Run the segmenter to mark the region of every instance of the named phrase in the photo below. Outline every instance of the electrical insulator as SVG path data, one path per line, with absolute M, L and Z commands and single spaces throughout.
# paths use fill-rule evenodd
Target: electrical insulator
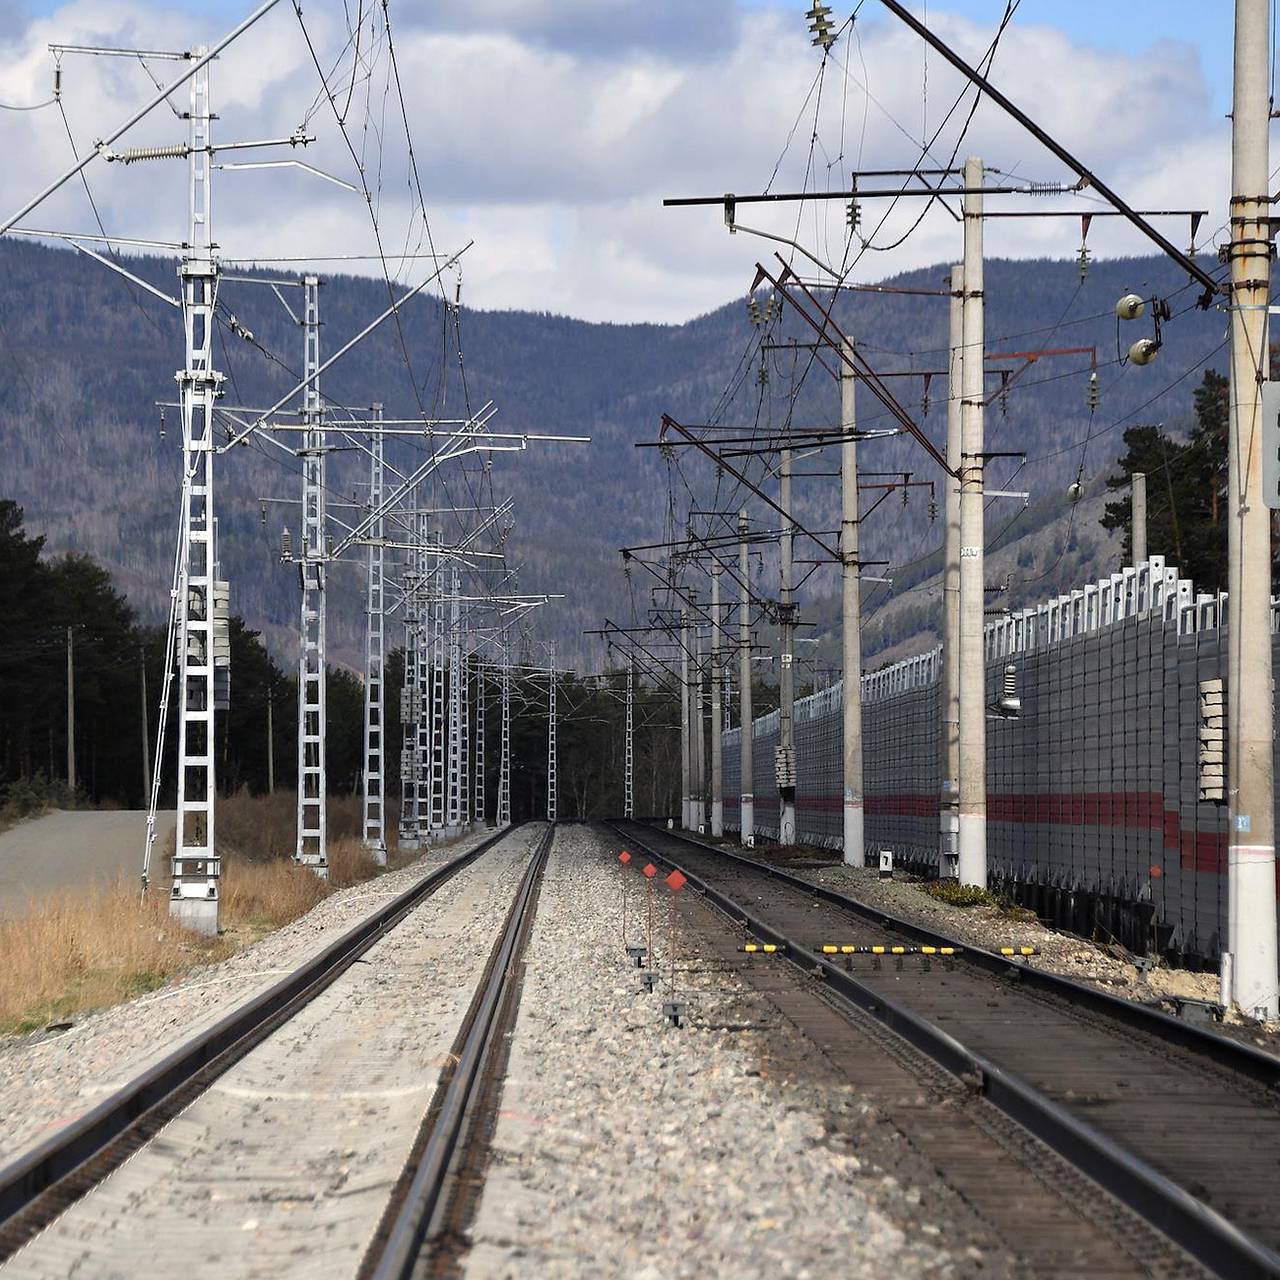
M 1083 282 L 1087 279 L 1089 264 L 1091 260 L 1089 251 L 1085 245 L 1081 245 L 1077 259 L 1080 281 Z
M 748 302 L 747 305 L 749 317 L 753 325 L 758 326 L 762 324 L 763 320 L 763 316 L 759 304 L 753 296 Z
M 765 313 L 765 319 L 766 323 L 770 322 L 781 314 L 781 298 L 775 294 L 770 297 L 766 306 Z
M 1100 394 L 1098 374 L 1096 370 L 1092 370 L 1088 379 L 1087 399 L 1088 408 L 1091 412 L 1099 407 L 1100 401 Z
M 766 387 L 769 381 L 767 368 L 763 362 L 759 368 L 757 376 L 758 385 L 762 387 Z
M 1142 338 L 1133 343 L 1129 349 L 1128 358 L 1134 365 L 1143 366 L 1151 363 L 1155 358 L 1160 345 L 1154 338 Z
M 851 199 L 848 205 L 846 213 L 846 219 L 849 230 L 856 231 L 860 228 L 861 222 L 861 212 L 859 202 L 855 199 Z
M 280 558 L 282 562 L 290 562 L 293 558 L 292 536 L 289 529 L 286 527 L 282 530 L 281 543 Z
M 265 528 L 267 524 L 267 510 L 265 501 L 260 503 L 260 515 L 262 528 Z
M 928 517 L 931 523 L 937 520 L 938 513 L 938 506 L 936 500 L 931 498 L 928 504 Z
M 166 424 L 165 409 L 162 405 L 160 411 L 159 438 L 162 440 L 166 438 Z
M 819 0 L 815 0 L 806 15 L 812 38 L 812 44 L 823 48 L 824 52 L 828 51 L 834 43 L 835 37 L 830 17 L 830 7 Z

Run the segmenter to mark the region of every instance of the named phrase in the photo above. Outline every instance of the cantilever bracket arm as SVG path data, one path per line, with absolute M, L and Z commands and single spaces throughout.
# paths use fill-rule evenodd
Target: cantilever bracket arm
M 983 93 L 1000 107 L 1077 175 L 1080 189 L 1092 188 L 1144 235 L 1184 269 L 1206 289 L 1199 302 L 1202 308 L 1207 308 L 1213 296 L 1224 291 L 1224 287 L 1185 253 L 1179 250 L 1115 192 L 992 84 L 978 70 L 967 63 L 898 0 L 881 0 L 882 4 L 924 40 Z

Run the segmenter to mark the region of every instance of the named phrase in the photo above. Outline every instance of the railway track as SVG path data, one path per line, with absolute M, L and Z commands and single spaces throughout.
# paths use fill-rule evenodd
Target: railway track
M 309 1007 L 377 942 L 388 937 L 439 890 L 511 835 L 504 830 L 444 864 L 384 905 L 295 972 L 182 1044 L 174 1053 L 0 1172 L 0 1262 L 8 1259 L 43 1233 L 57 1234 L 60 1217 L 155 1140 L 236 1065 L 291 1024 L 307 1021 Z M 483 1163 L 489 1113 L 495 1111 L 502 1080 L 506 1038 L 518 1005 L 520 959 L 534 916 L 541 879 L 554 836 L 553 825 L 539 837 L 520 877 L 519 886 L 448 1055 L 404 1169 L 361 1264 L 360 1275 L 387 1277 L 449 1273 L 457 1239 L 468 1220 Z M 235 1170 L 235 1178 L 252 1177 L 252 1168 Z
M 1280 1167 L 1280 1060 L 1131 1002 L 956 942 L 780 870 L 676 834 L 630 822 L 612 825 L 619 838 L 666 865 L 680 868 L 694 887 L 753 938 L 779 950 L 758 955 L 759 964 L 790 961 L 819 980 L 836 1000 L 870 1014 L 961 1080 L 1084 1172 L 1213 1272 L 1232 1277 L 1280 1275 L 1280 1211 L 1275 1207 L 1274 1182 Z M 825 956 L 823 945 L 958 947 L 957 956 Z

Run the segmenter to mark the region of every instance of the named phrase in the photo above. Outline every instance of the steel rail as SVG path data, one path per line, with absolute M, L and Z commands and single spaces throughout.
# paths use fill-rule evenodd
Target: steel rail
M 555 823 L 550 823 L 529 863 L 500 938 L 495 945 L 471 1009 L 464 1040 L 438 1109 L 428 1121 L 430 1127 L 418 1164 L 374 1266 L 361 1270 L 377 1280 L 409 1280 L 417 1271 L 421 1256 L 438 1220 L 447 1207 L 453 1168 L 464 1148 L 473 1121 L 472 1104 L 480 1088 L 483 1071 L 501 1031 L 499 1013 L 518 979 L 517 966 L 531 927 L 542 876 L 555 834 Z
M 0 1169 L 0 1261 L 21 1244 L 8 1239 L 16 1232 L 26 1237 L 41 1229 L 110 1173 L 129 1153 L 118 1149 L 170 1119 L 179 1094 L 183 1106 L 273 1031 L 298 1013 L 409 913 L 456 874 L 504 839 L 515 828 L 506 828 L 438 868 L 360 922 L 303 965 L 191 1038 L 115 1093 L 21 1157 Z M 47 1194 L 57 1201 L 56 1208 L 45 1214 L 40 1203 Z M 20 1221 L 28 1213 L 38 1216 L 36 1224 Z
M 1201 1200 L 1021 1078 L 880 991 L 871 988 L 812 949 L 790 937 L 674 859 L 636 837 L 636 823 L 608 823 L 609 828 L 660 864 L 679 868 L 696 891 L 757 938 L 780 947 L 784 958 L 822 983 L 839 998 L 869 1014 L 954 1075 L 1082 1171 L 1214 1273 L 1232 1279 L 1280 1276 L 1280 1255 L 1249 1236 Z M 800 889 L 806 893 L 912 937 L 964 948 L 956 963 L 973 963 L 1036 983 L 1135 1027 L 1199 1052 L 1274 1087 L 1280 1084 L 1280 1060 L 1241 1044 L 1184 1024 L 1169 1016 L 1053 975 L 1030 969 L 906 921 L 768 865 L 672 831 L 658 831 L 661 836 L 742 865 Z

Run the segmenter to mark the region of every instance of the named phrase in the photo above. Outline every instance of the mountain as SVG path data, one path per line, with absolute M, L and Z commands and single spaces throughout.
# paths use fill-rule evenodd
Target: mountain
M 461 310 L 457 320 L 466 362 L 460 367 L 450 336 L 454 320 L 440 300 L 423 294 L 323 375 L 322 392 L 338 406 L 383 402 L 388 418 L 418 415 L 422 406 L 446 418 L 495 402 L 494 430 L 591 435 L 590 446 L 530 444 L 526 452 L 493 456 L 493 491 L 516 497 L 515 527 L 506 550 L 522 568 L 520 590 L 566 595 L 535 618 L 534 630 L 582 670 L 599 669 L 605 656 L 582 630 L 643 615 L 649 587 L 642 569 L 624 577 L 618 547 L 667 539 L 692 499 L 736 508 L 743 494 L 703 456 L 634 446 L 656 440 L 662 412 L 689 423 L 716 422 L 751 430 L 784 422 L 792 387 L 798 386 L 792 420 L 803 427 L 836 422 L 839 391 L 802 350 L 771 350 L 761 384 L 758 339 L 742 299 L 680 325 L 599 324 L 528 312 Z M 180 433 L 175 410 L 155 406 L 173 398 L 183 347 L 178 313 L 83 255 L 8 238 L 0 242 L 0 494 L 22 503 L 30 531 L 46 535 L 51 550 L 87 550 L 108 567 L 145 619 L 159 620 L 166 607 L 178 513 Z M 1078 475 L 1099 477 L 1121 450 L 1121 427 L 1140 420 L 1184 424 L 1203 367 L 1225 368 L 1224 313 L 1196 308 L 1196 290 L 1163 258 L 1095 262 L 1082 282 L 1074 262 L 991 260 L 986 269 L 988 352 L 1096 346 L 1102 404 L 1091 414 L 1086 402 L 1088 355 L 1043 356 L 1025 370 L 988 411 L 987 450 L 1027 456 L 992 460 L 988 486 L 1030 492 L 1030 500 L 993 499 L 988 532 L 1010 545 L 1007 600 L 1044 595 L 1109 568 L 1117 546 L 1084 503 L 1066 528 L 1065 486 Z M 293 653 L 297 608 L 296 571 L 278 562 L 280 528 L 297 524 L 295 507 L 268 505 L 262 499 L 298 499 L 297 460 L 264 443 L 218 458 L 219 548 L 234 607 L 286 659 Z M 219 296 L 227 319 L 214 348 L 229 403 L 263 407 L 289 391 L 301 359 L 301 332 L 270 290 L 228 269 Z M 946 369 L 946 299 L 893 293 L 841 293 L 832 312 L 880 373 Z M 922 586 L 942 533 L 925 488 L 890 493 L 863 524 L 863 558 L 883 561 L 897 592 Z M 347 341 L 388 305 L 386 282 L 334 275 L 321 290 L 322 359 Z M 1119 326 L 1113 302 L 1128 291 L 1169 297 L 1175 317 L 1163 325 L 1164 348 L 1150 367 L 1117 366 L 1117 351 L 1150 330 L 1149 320 Z M 330 638 L 335 658 L 360 664 L 364 575 L 357 563 L 331 571 Z M 926 590 L 888 606 L 868 627 L 868 650 L 906 651 L 931 614 Z M 861 468 L 937 481 L 937 471 L 914 441 L 895 437 L 861 447 Z M 940 445 L 945 419 L 946 377 L 932 377 L 926 411 L 923 375 L 892 379 L 896 394 Z M 796 481 L 798 518 L 816 532 L 839 523 L 836 481 L 817 475 Z M 801 606 L 822 633 L 834 619 L 831 566 L 809 565 Z M 356 452 L 334 452 L 329 463 L 333 498 L 359 501 L 366 463 Z M 450 472 L 434 501 L 467 504 L 480 489 L 484 463 L 476 457 L 465 474 Z M 128 268 L 166 292 L 176 289 L 176 262 L 136 256 Z M 769 332 L 771 342 L 805 341 L 811 336 L 788 310 Z M 893 277 L 894 286 L 939 288 L 944 267 Z M 405 469 L 423 457 L 419 442 L 401 440 L 388 450 L 391 463 Z M 860 391 L 860 427 L 887 426 L 884 411 Z M 830 472 L 835 464 L 811 458 L 798 471 Z M 772 512 L 752 500 L 761 527 L 774 527 Z M 758 479 L 765 461 L 738 459 Z M 259 269 L 255 279 L 292 279 Z M 797 558 L 816 558 L 801 539 Z

